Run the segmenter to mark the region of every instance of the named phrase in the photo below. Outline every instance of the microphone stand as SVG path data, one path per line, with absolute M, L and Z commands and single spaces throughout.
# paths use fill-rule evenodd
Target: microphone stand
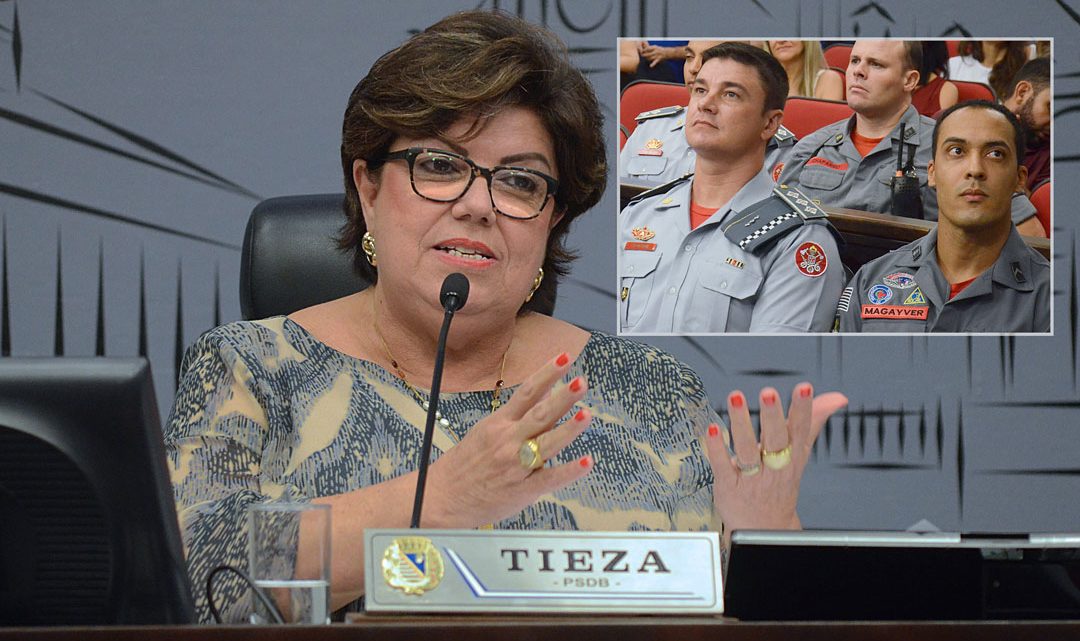
M 468 281 L 461 273 L 449 274 L 444 281 L 440 298 L 444 307 L 444 316 L 437 344 L 437 348 L 424 433 L 413 508 L 410 527 L 414 529 L 419 527 L 428 469 L 430 461 L 435 419 L 437 411 L 445 356 L 446 343 L 451 321 L 456 310 L 463 306 L 468 295 Z M 462 291 L 461 280 L 464 282 Z

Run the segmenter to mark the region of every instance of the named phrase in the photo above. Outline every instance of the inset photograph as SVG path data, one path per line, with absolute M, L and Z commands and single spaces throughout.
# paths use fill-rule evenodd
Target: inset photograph
M 841 42 L 809 40 L 731 40 L 715 39 L 620 39 L 618 274 L 618 328 L 622 335 L 753 334 L 923 334 L 1050 334 L 1052 317 L 1051 180 L 1052 48 L 1050 39 L 956 40 L 861 39 Z

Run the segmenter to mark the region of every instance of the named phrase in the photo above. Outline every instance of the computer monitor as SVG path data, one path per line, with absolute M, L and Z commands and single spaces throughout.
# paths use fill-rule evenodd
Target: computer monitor
M 147 624 L 194 623 L 194 610 L 169 478 L 149 364 L 143 359 L 81 358 L 0 358 L 0 626 Z
M 1064 619 L 1080 618 L 1080 534 L 1037 534 L 1023 535 L 849 531 L 735 531 L 725 581 L 725 615 L 744 620 L 919 620 Z

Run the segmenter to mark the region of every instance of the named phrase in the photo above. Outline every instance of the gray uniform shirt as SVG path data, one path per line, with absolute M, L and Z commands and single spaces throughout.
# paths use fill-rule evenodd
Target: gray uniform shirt
M 937 229 L 933 230 L 924 237 L 864 265 L 844 290 L 837 311 L 839 332 L 898 332 L 913 333 L 936 332 L 1048 332 L 1050 328 L 1050 301 L 1052 294 L 1049 263 L 1043 256 L 1026 245 L 1014 227 L 996 262 L 953 298 L 949 299 L 950 286 L 938 266 L 936 249 Z
M 927 184 L 927 166 L 932 157 L 932 138 L 935 120 L 921 115 L 910 105 L 896 127 L 863 158 L 850 137 L 855 128 L 856 116 L 826 126 L 800 140 L 788 156 L 777 182 L 795 187 L 826 206 L 892 214 L 891 182 L 895 174 L 899 147 L 904 144 L 904 161 L 913 150 L 915 154 L 914 168 L 920 185 L 925 220 L 938 220 L 937 192 Z M 1013 197 L 1012 220 L 1018 224 L 1035 215 L 1036 210 L 1026 196 L 1019 194 Z
M 637 125 L 620 152 L 618 167 L 619 181 L 633 184 L 656 185 L 664 184 L 693 172 L 696 155 L 686 141 L 684 129 L 686 110 L 683 106 L 672 106 L 641 113 L 636 117 Z M 797 141 L 793 133 L 782 126 L 769 141 L 766 148 L 765 167 L 771 169 L 786 158 Z
M 756 253 L 743 250 L 723 233 L 727 226 L 740 223 L 738 212 L 771 196 L 775 186 L 769 173 L 762 170 L 697 229 L 690 231 L 691 179 L 687 179 L 667 192 L 630 203 L 619 216 L 620 330 L 627 333 L 809 332 L 829 330 L 845 277 L 834 237 L 824 223 L 809 220 Z

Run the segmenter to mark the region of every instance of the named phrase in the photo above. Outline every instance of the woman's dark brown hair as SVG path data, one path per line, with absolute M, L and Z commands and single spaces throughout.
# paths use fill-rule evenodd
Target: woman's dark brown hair
M 560 187 L 555 195 L 555 208 L 564 215 L 549 235 L 543 266 L 546 277 L 533 298 L 523 309 L 549 309 L 554 302 L 555 285 L 575 256 L 562 244 L 571 222 L 599 201 L 606 183 L 606 155 L 599 104 L 588 80 L 571 63 L 565 46 L 552 32 L 499 11 L 472 11 L 450 15 L 379 58 L 351 94 L 344 116 L 341 157 L 346 194 L 346 223 L 338 240 L 341 248 L 352 252 L 354 269 L 374 283 L 378 277 L 359 248 L 366 226 L 352 172 L 355 159 L 378 163 L 398 136 L 419 138 L 439 136 L 461 118 L 474 118 L 469 136 L 477 134 L 487 118 L 510 105 L 534 109 L 553 141 Z
M 993 65 L 988 79 L 988 83 L 998 99 L 1003 100 L 1008 98 L 1008 89 L 1013 77 L 1027 61 L 1030 47 L 1029 43 L 1018 41 L 1003 41 L 999 43 L 1005 50 L 1005 56 Z M 984 62 L 985 57 L 982 41 L 966 41 L 961 43 L 958 48 L 958 53 L 963 56 L 971 56 L 980 62 Z

